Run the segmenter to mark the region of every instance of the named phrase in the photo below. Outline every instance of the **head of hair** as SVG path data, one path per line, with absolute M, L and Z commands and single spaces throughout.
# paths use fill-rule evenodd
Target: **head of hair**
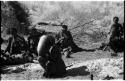
M 113 22 L 115 20 L 119 21 L 119 19 L 116 15 L 113 19 Z
M 40 31 L 41 34 L 45 34 L 45 30 L 43 29 L 41 30 Z
M 37 31 L 37 29 L 33 27 L 32 27 L 30 28 L 29 29 L 29 34 L 34 34 L 32 33 Z
M 34 26 L 33 28 L 32 26 L 31 31 L 37 31 L 37 30 Z
M 62 25 L 62 28 L 67 29 L 68 28 L 67 25 Z

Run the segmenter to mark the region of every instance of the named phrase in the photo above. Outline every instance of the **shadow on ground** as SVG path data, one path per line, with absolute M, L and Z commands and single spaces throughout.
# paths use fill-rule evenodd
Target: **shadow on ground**
M 64 78 L 68 76 L 73 76 L 71 77 L 80 76 L 85 76 L 90 74 L 87 70 L 86 72 L 87 67 L 85 66 L 80 66 L 82 67 L 74 68 L 67 70 L 67 71 L 66 75 L 62 76 L 58 76 L 52 77 L 51 78 L 55 79 L 56 77 L 56 79 L 59 78 Z M 50 78 L 51 77 L 49 77 L 49 78 Z
M 91 52 L 93 52 L 97 50 L 95 49 L 82 49 L 82 51 Z
M 20 68 L 15 70 L 9 69 L 2 69 L 1 74 L 8 74 L 15 73 L 19 73 L 27 70 L 25 69 Z
M 73 50 L 73 53 L 85 51 L 86 52 L 93 52 L 97 50 L 95 49 L 88 49 L 78 48 L 75 50 Z
M 80 66 L 82 67 L 74 68 L 67 70 L 67 76 L 85 76 L 89 74 L 90 74 L 87 70 L 86 72 L 87 67 L 85 66 Z

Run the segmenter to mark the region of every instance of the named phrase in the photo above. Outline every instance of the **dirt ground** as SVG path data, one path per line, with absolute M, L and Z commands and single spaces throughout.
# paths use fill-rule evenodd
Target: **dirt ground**
M 106 58 L 116 59 L 123 58 L 123 53 L 119 53 L 117 57 L 112 57 L 110 56 L 110 52 L 106 51 L 96 50 L 92 50 L 97 47 L 98 47 L 98 45 L 95 45 L 91 46 L 79 46 L 81 47 L 85 50 L 81 52 L 73 53 L 71 56 L 71 58 L 65 58 L 64 54 L 62 57 L 65 63 L 69 68 L 67 68 L 67 72 L 66 76 L 65 76 L 61 78 L 51 78 L 54 79 L 69 80 L 69 79 L 72 80 L 72 79 L 79 80 L 90 80 L 90 74 L 87 70 L 86 72 L 86 66 L 84 66 L 84 63 L 91 60 L 91 61 L 101 59 L 108 59 Z M 47 79 L 42 76 L 43 72 L 43 70 L 41 66 L 37 63 L 26 63 L 28 64 L 19 65 L 15 65 L 18 67 L 19 67 L 17 71 L 17 68 L 14 68 L 15 66 L 11 66 L 6 68 L 4 71 L 6 73 L 1 74 L 1 80 L 42 80 Z M 79 62 L 83 62 L 83 66 L 81 67 L 76 67 L 76 68 L 72 67 L 72 66 L 78 63 L 81 63 Z M 123 73 L 122 75 L 121 73 L 117 79 L 121 79 L 122 81 L 123 77 Z M 97 76 L 93 76 L 94 80 L 98 80 L 99 78 Z M 71 66 L 72 68 L 70 68 Z

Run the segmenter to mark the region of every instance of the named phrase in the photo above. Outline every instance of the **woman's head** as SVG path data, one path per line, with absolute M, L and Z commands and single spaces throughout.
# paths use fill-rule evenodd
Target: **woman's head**
M 116 15 L 113 19 L 114 24 L 115 23 L 118 23 L 119 19 Z
M 64 25 L 62 26 L 63 30 L 67 30 L 68 29 L 67 25 Z

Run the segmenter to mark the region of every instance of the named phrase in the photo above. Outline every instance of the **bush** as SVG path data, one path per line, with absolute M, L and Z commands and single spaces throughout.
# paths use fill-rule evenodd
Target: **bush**
M 58 25 L 63 24 L 65 24 L 69 26 L 69 29 L 76 27 L 75 29 L 71 30 L 72 34 L 77 34 L 74 38 L 83 33 L 82 36 L 84 33 L 83 29 L 84 30 L 88 29 L 89 31 L 89 28 L 94 28 L 92 27 L 97 26 L 106 27 L 107 29 L 105 32 L 103 31 L 104 34 L 109 31 L 110 27 L 111 23 L 112 25 L 112 20 L 114 16 L 118 16 L 120 19 L 120 23 L 123 23 L 124 21 L 124 4 L 121 0 L 121 2 L 112 2 L 108 1 L 102 2 L 91 1 L 85 2 L 80 1 L 78 2 L 55 2 L 51 1 L 45 2 L 46 1 L 41 1 L 27 2 L 24 1 L 20 2 L 6 2 L 10 5 L 9 6 L 8 8 L 12 8 L 13 9 L 10 13 L 10 11 L 8 11 L 9 15 L 11 12 L 14 14 L 15 21 L 18 21 L 19 23 L 19 26 L 15 26 L 20 29 L 18 30 L 23 30 L 23 32 L 25 32 L 24 30 L 27 30 L 28 26 L 31 25 L 35 25 L 40 22 L 50 22 Z M 98 31 L 94 32 L 96 34 L 89 36 L 91 37 L 89 38 L 94 40 L 99 38 L 102 36 L 98 36 L 103 32 L 96 30 Z M 4 20 L 1 21 L 6 21 L 7 18 L 7 21 L 12 23 L 14 22 L 11 22 L 12 17 L 9 21 L 8 19 L 10 18 L 8 16 L 4 16 Z M 90 20 L 98 21 L 100 22 L 96 23 L 90 22 L 92 23 L 87 23 L 88 22 L 92 21 Z M 23 28 L 20 24 L 20 23 L 24 23 Z M 5 13 L 1 15 L 6 15 L 7 13 L 3 12 Z M 93 37 L 97 37 L 98 38 L 93 38 Z M 2 12 L 4 11 L 3 9 Z M 100 38 L 99 40 L 101 41 Z M 86 22 L 87 24 L 85 24 Z M 50 27 L 52 27 L 51 25 Z M 80 26 L 78 27 L 76 26 Z M 84 41 L 83 39 L 82 41 Z M 42 29 L 42 26 L 41 27 Z
M 7 32 L 8 28 L 13 28 L 13 27 L 17 29 L 18 31 L 18 33 L 24 34 L 28 27 L 29 23 L 27 19 L 27 16 L 25 15 L 27 15 L 23 8 L 20 6 L 22 5 L 17 2 L 9 1 L 5 2 L 7 1 L 3 2 L 1 0 L 1 24 L 2 32 L 2 36 L 6 36 L 5 37 L 7 36 Z

